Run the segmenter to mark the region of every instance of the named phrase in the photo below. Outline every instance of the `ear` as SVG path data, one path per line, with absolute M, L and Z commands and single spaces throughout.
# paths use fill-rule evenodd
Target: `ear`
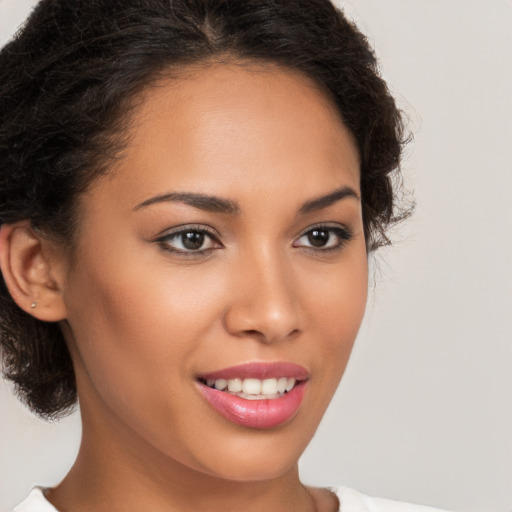
M 63 298 L 59 267 L 56 261 L 51 258 L 53 251 L 50 250 L 50 242 L 37 233 L 31 226 L 29 221 L 21 221 L 16 223 L 2 226 L 0 230 L 0 266 L 4 280 L 13 299 L 21 309 L 38 319 L 44 321 L 55 322 L 65 319 L 67 315 L 65 304 Z

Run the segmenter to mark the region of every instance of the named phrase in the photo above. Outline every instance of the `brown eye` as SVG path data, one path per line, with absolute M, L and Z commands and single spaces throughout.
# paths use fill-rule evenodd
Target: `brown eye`
M 324 251 L 340 249 L 352 238 L 352 235 L 348 228 L 340 226 L 318 226 L 308 230 L 293 243 L 294 247 L 308 248 L 313 250 Z
M 195 254 L 199 255 L 212 249 L 223 247 L 216 237 L 205 229 L 194 229 L 190 228 L 183 228 L 167 234 L 161 237 L 157 240 L 160 245 L 169 252 L 185 254 L 191 255 Z
M 312 247 L 322 247 L 326 245 L 329 241 L 330 235 L 329 231 L 325 230 L 320 230 L 316 229 L 311 231 L 307 234 L 308 241 Z
M 205 239 L 205 234 L 197 231 L 191 231 L 189 232 L 183 233 L 180 235 L 181 239 L 181 243 L 184 248 L 190 250 L 197 250 L 201 249 L 204 243 Z

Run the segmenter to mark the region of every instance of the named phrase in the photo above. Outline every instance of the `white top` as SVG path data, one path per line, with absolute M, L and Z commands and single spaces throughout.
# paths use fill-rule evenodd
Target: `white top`
M 338 496 L 340 503 L 340 512 L 444 512 L 438 509 L 378 498 L 373 498 L 364 495 L 352 489 L 341 487 L 337 489 L 332 489 Z M 14 508 L 12 512 L 58 512 L 45 498 L 41 487 L 35 487 L 27 498 L 20 504 Z

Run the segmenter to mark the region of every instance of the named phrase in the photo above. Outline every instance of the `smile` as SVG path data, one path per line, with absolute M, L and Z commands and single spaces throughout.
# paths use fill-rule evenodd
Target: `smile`
M 225 379 L 209 379 L 205 382 L 208 387 L 229 393 L 248 400 L 275 399 L 280 397 L 294 388 L 297 382 L 295 378 L 291 377 L 281 377 L 279 378 L 270 378 L 266 379 L 246 378 L 245 379 L 237 378 L 227 380 Z
M 301 404 L 309 377 L 307 372 L 303 367 L 289 363 L 251 363 L 233 367 L 203 375 L 198 378 L 199 390 L 208 403 L 222 416 L 229 421 L 245 427 L 261 429 L 277 427 L 291 420 L 297 413 Z

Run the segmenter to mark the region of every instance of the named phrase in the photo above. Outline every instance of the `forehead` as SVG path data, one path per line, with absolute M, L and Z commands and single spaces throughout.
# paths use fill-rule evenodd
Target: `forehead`
M 291 189 L 312 189 L 310 195 L 321 194 L 325 189 L 347 184 L 359 190 L 359 164 L 357 151 L 353 138 L 344 125 L 331 99 L 307 76 L 273 65 L 243 65 L 232 63 L 188 68 L 177 77 L 160 81 L 143 92 L 130 120 L 128 147 L 113 169 L 111 182 L 117 182 L 111 194 L 129 196 L 131 203 L 139 204 L 150 196 L 169 191 L 184 190 L 228 196 L 239 192 L 235 185 L 247 184 L 250 191 L 270 194 L 274 185 L 284 180 Z

